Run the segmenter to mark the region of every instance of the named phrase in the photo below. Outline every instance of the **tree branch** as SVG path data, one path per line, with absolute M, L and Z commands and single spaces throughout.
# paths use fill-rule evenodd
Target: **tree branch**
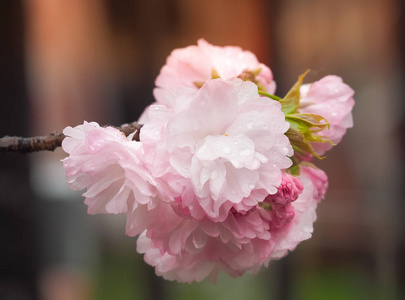
M 17 153 L 21 154 L 42 151 L 46 150 L 49 151 L 53 151 L 57 148 L 60 147 L 65 136 L 63 133 L 58 132 L 54 132 L 47 136 L 26 137 L 6 136 L 0 139 L 0 153 Z M 127 136 L 132 133 L 136 132 L 133 139 L 139 141 L 139 135 L 141 126 L 136 122 L 128 124 L 124 124 L 119 127 L 111 126 L 121 131 Z

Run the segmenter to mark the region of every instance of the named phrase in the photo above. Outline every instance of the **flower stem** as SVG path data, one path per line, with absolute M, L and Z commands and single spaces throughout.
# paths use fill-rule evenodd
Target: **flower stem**
M 261 91 L 258 91 L 258 92 L 260 95 L 268 97 L 274 100 L 279 101 L 281 100 L 281 98 L 275 95 L 269 94 L 265 92 Z

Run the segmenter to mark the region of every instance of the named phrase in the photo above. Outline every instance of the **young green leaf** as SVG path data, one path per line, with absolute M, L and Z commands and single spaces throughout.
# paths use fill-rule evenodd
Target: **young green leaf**
M 308 69 L 306 72 L 298 77 L 298 80 L 283 99 L 279 100 L 282 106 L 281 110 L 286 114 L 291 114 L 295 112 L 299 105 L 300 97 L 300 88 L 302 84 L 304 78 L 307 74 L 309 71 Z
M 312 132 L 316 132 L 321 131 L 326 128 L 330 129 L 330 125 L 326 118 L 316 114 L 287 114 L 286 116 L 286 120 L 290 122 L 290 121 L 298 124 L 303 129 L 308 130 Z
M 320 159 L 324 158 L 320 156 L 316 153 L 315 153 L 310 143 L 306 138 L 304 134 L 299 130 L 298 130 L 297 126 L 293 126 L 296 124 L 291 124 L 291 126 L 285 134 L 289 139 L 292 146 L 295 149 L 293 150 L 303 154 L 309 153 L 314 156 Z

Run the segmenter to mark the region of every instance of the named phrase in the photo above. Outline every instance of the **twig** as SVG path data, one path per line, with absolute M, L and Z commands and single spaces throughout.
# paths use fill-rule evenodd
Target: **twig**
M 16 153 L 21 154 L 42 151 L 46 150 L 49 151 L 53 151 L 57 148 L 60 147 L 65 136 L 63 133 L 58 132 L 54 132 L 47 136 L 26 137 L 6 136 L 0 139 L 0 153 Z M 128 124 L 124 124 L 119 127 L 111 126 L 121 131 L 127 136 L 132 133 L 136 132 L 133 139 L 139 141 L 139 134 L 141 126 L 136 122 Z

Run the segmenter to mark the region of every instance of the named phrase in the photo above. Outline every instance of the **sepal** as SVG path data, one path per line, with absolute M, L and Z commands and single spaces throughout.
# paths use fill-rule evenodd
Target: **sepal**
M 330 126 L 328 121 L 323 117 L 319 115 L 315 114 L 286 114 L 286 121 L 290 123 L 290 129 L 286 133 L 287 137 L 289 138 L 292 145 L 295 150 L 301 153 L 304 152 L 310 153 L 320 159 L 323 159 L 313 149 L 310 142 L 327 143 L 334 145 L 334 143 L 326 137 L 321 135 L 313 134 L 328 128 L 329 130 Z
M 291 144 L 292 145 L 295 152 L 298 152 L 302 154 L 309 153 L 314 156 L 315 156 L 320 159 L 324 158 L 317 155 L 314 151 L 309 141 L 305 138 L 304 134 L 297 129 L 292 127 L 291 126 L 285 134 L 289 139 Z
M 281 106 L 281 110 L 282 110 L 284 114 L 292 114 L 296 111 L 299 106 L 300 96 L 300 88 L 303 82 L 304 77 L 306 76 L 309 71 L 308 69 L 307 71 L 298 77 L 298 80 L 283 99 L 280 100 Z

